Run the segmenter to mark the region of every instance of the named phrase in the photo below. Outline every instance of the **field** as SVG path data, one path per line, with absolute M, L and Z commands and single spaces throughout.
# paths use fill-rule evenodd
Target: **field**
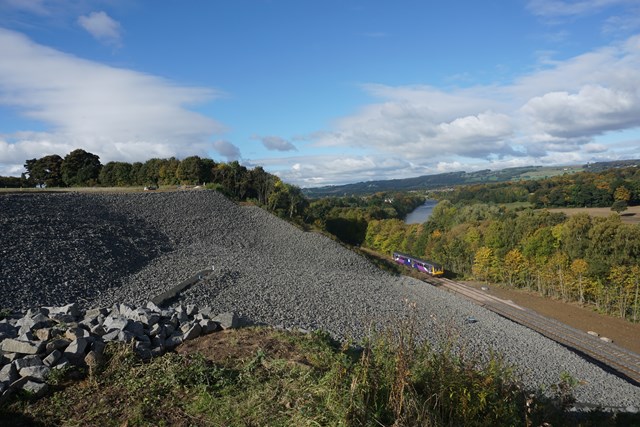
M 556 212 L 562 212 L 569 216 L 572 216 L 581 213 L 587 213 L 593 217 L 606 217 L 614 213 L 610 208 L 550 208 L 549 211 Z M 623 223 L 632 224 L 640 224 L 640 206 L 632 206 L 620 214 Z
M 530 171 L 523 174 L 515 180 L 521 179 L 523 180 L 536 179 L 540 179 L 549 178 L 555 176 L 567 174 L 571 174 L 584 171 L 584 167 L 580 165 L 575 166 L 569 166 L 547 167 L 542 167 L 534 171 Z

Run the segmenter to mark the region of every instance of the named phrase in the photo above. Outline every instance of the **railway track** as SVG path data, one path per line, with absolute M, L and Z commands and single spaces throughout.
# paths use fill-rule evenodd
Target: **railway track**
M 504 300 L 467 286 L 445 278 L 429 278 L 424 281 L 461 295 L 480 305 L 510 320 L 527 327 L 559 343 L 602 367 L 606 370 L 630 382 L 636 386 L 640 386 L 640 355 L 620 347 L 613 343 L 604 341 L 587 333 L 519 306 L 510 301 Z

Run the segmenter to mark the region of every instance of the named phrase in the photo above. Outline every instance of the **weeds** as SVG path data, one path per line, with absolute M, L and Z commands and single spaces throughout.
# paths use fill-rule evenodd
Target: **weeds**
M 557 425 L 565 424 L 564 411 L 573 402 L 572 393 L 578 382 L 566 373 L 551 389 L 552 396 L 545 396 L 540 390 L 526 391 L 517 381 L 510 367 L 495 353 L 487 361 L 461 356 L 454 341 L 439 343 L 437 352 L 428 343 L 417 344 L 411 319 L 401 322 L 396 330 L 374 334 L 358 348 L 334 342 L 327 334 L 317 333 L 303 335 L 262 329 L 242 333 L 242 340 L 254 339 L 257 346 L 249 353 L 222 365 L 197 354 L 182 355 L 169 353 L 145 363 L 136 357 L 129 345 L 107 346 L 106 363 L 84 382 L 57 390 L 51 395 L 37 402 L 14 400 L 0 408 L 0 425 L 12 425 L 11 420 L 20 419 L 40 422 L 44 425 L 185 425 L 203 426 L 207 425 L 386 426 L 473 426 L 514 425 L 537 426 L 547 422 Z M 274 353 L 274 341 L 287 352 Z M 230 334 L 226 346 L 233 342 L 235 333 Z

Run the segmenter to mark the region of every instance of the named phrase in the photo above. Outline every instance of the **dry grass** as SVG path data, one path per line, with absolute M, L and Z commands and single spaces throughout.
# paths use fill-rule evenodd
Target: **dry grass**
M 568 216 L 572 216 L 581 213 L 587 213 L 593 217 L 605 217 L 616 213 L 609 208 L 599 208 L 550 208 L 549 211 L 554 212 L 560 212 L 564 213 Z M 632 224 L 640 224 L 640 206 L 632 206 L 620 214 L 623 223 Z

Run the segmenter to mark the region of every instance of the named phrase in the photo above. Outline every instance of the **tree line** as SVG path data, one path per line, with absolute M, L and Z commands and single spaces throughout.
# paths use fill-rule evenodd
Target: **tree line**
M 443 200 L 435 207 L 429 220 L 423 224 L 408 225 L 398 219 L 370 221 L 366 232 L 365 245 L 380 252 L 402 251 L 443 264 L 447 270 L 459 276 L 490 282 L 501 282 L 517 288 L 524 288 L 565 301 L 575 301 L 596 307 L 599 311 L 638 321 L 640 316 L 640 225 L 623 224 L 619 215 L 613 213 L 607 218 L 593 218 L 584 213 L 569 217 L 561 213 L 530 209 L 518 211 L 494 205 L 481 204 L 465 205 Z
M 470 185 L 456 188 L 444 196 L 454 203 L 494 203 L 501 204 L 517 202 L 530 202 L 535 208 L 554 207 L 612 207 L 616 210 L 623 210 L 628 206 L 640 204 L 640 168 L 634 167 L 608 169 L 604 171 L 569 174 L 539 180 L 486 184 Z
M 166 159 L 152 158 L 143 163 L 111 162 L 102 165 L 97 155 L 81 149 L 77 149 L 67 154 L 64 158 L 56 154 L 27 160 L 24 165 L 26 172 L 20 177 L 0 177 L 0 185 L 13 188 L 28 187 L 81 187 L 86 186 L 123 187 L 130 186 L 193 185 L 200 184 L 219 191 L 235 201 L 252 201 L 283 217 L 300 221 L 308 203 L 300 188 L 283 182 L 276 176 L 267 172 L 260 166 L 250 169 L 240 165 L 237 161 L 226 163 L 196 156 L 192 156 L 179 160 L 173 157 Z

